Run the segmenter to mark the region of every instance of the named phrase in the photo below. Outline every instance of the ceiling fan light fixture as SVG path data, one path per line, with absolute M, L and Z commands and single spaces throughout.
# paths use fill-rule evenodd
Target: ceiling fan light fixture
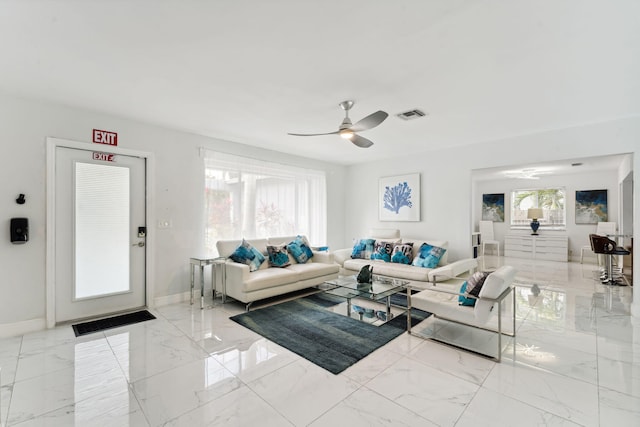
M 373 142 L 359 135 L 358 133 L 375 127 L 379 125 L 388 117 L 388 113 L 381 110 L 373 113 L 367 116 L 353 124 L 348 114 L 349 111 L 353 105 L 353 101 L 345 101 L 339 104 L 341 108 L 345 111 L 345 116 L 338 130 L 332 132 L 307 134 L 293 133 L 288 133 L 288 135 L 299 136 L 312 136 L 333 135 L 337 134 L 353 143 L 356 147 L 367 148 L 373 145 Z
M 345 130 L 340 132 L 340 136 L 345 139 L 347 139 L 349 140 L 353 138 L 355 134 L 351 131 L 349 130 Z

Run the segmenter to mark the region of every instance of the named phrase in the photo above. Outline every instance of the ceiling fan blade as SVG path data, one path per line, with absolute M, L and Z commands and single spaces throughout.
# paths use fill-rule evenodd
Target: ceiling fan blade
M 382 111 L 378 111 L 373 113 L 357 122 L 349 128 L 355 132 L 366 130 L 377 126 L 383 122 L 388 116 L 388 113 Z
M 317 136 L 328 135 L 337 134 L 340 132 L 338 131 L 333 131 L 335 132 L 323 133 L 307 134 L 289 133 L 288 134 L 288 135 L 297 136 Z
M 350 137 L 350 141 L 357 146 L 363 148 L 367 148 L 373 145 L 373 142 L 367 139 L 356 134 L 355 133 L 351 139 Z

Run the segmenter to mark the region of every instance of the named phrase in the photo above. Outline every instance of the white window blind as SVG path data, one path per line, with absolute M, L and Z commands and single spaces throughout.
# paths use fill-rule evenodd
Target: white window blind
M 214 250 L 216 241 L 224 239 L 257 238 L 303 234 L 307 236 L 312 244 L 326 244 L 326 183 L 325 172 L 258 160 L 209 150 L 203 150 L 205 166 L 205 246 L 208 251 Z
M 76 162 L 75 167 L 75 285 L 75 298 L 79 299 L 130 291 L 129 253 L 130 249 L 130 170 L 124 167 Z

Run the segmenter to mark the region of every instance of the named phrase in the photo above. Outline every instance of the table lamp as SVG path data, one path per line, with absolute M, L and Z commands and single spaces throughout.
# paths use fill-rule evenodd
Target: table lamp
M 542 218 L 543 216 L 543 210 L 540 208 L 530 208 L 529 210 L 528 208 L 527 218 L 532 220 L 530 224 L 532 231 L 532 235 L 538 235 L 537 231 L 540 225 L 538 218 Z

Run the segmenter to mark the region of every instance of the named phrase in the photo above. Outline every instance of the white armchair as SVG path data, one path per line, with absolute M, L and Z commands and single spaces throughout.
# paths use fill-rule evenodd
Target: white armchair
M 431 313 L 434 318 L 492 332 L 497 335 L 497 352 L 495 356 L 486 354 L 500 363 L 502 351 L 502 336 L 515 337 L 516 329 L 516 300 L 512 285 L 517 271 L 511 266 L 503 266 L 487 276 L 478 297 L 464 295 L 458 290 L 460 285 L 451 286 L 447 284 L 433 283 L 432 287 L 410 296 L 410 308 L 416 308 Z M 459 305 L 458 299 L 461 295 L 475 299 L 476 303 L 474 307 Z M 411 326 L 408 322 L 408 332 L 414 335 L 447 343 L 443 338 L 429 336 L 417 331 L 412 331 Z M 448 342 L 452 344 L 477 352 L 482 352 L 471 347 L 472 343 Z M 510 318 L 507 325 L 503 325 L 503 317 L 507 312 Z M 507 304 L 506 298 L 511 294 L 511 304 Z

